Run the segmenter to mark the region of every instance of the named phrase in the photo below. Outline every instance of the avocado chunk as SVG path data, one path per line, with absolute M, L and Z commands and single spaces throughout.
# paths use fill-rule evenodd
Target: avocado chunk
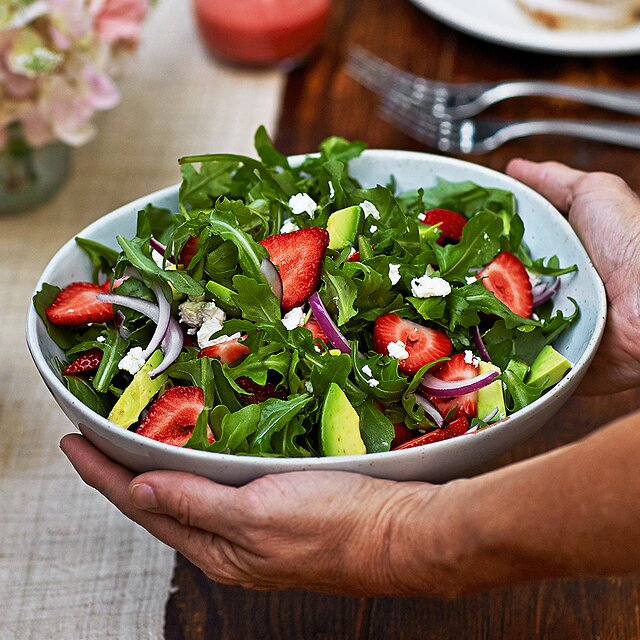
M 502 383 L 499 379 L 478 390 L 477 395 L 477 417 L 486 422 L 488 416 L 495 412 L 495 415 L 487 422 L 492 423 L 506 418 L 506 411 Z M 500 368 L 488 362 L 481 361 L 479 365 L 479 376 L 493 371 L 501 372 Z
M 360 206 L 356 205 L 333 212 L 329 217 L 327 221 L 327 229 L 330 239 L 328 247 L 330 249 L 339 251 L 349 246 L 353 246 L 357 235 L 363 223 L 363 214 Z
M 160 350 L 156 350 L 133 378 L 113 407 L 108 417 L 110 421 L 123 427 L 127 428 L 137 421 L 141 412 L 158 392 L 167 380 L 167 374 L 162 374 L 152 379 L 148 374 L 162 362 L 164 356 Z
M 572 363 L 550 345 L 546 345 L 539 353 L 531 365 L 527 379 L 525 380 L 526 384 L 544 389 L 548 389 L 558 383 L 568 370 L 572 368 Z
M 329 386 L 323 405 L 321 413 L 320 436 L 320 443 L 323 454 L 327 456 L 338 456 L 343 455 L 366 454 L 367 450 L 360 432 L 360 423 L 359 416 L 340 387 L 333 381 Z

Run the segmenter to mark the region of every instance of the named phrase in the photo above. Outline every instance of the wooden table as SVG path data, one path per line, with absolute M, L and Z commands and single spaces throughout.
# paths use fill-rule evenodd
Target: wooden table
M 214 584 L 183 558 L 179 558 L 173 581 L 176 589 L 167 604 L 166 639 L 333 639 L 393 639 L 568 638 L 625 640 L 640 637 L 640 577 L 545 581 L 451 601 L 423 597 L 359 599 L 298 592 L 258 593 Z M 640 89 L 640 57 L 612 59 L 563 58 L 516 51 L 488 44 L 457 32 L 431 19 L 405 0 L 336 0 L 328 40 L 319 55 L 306 67 L 290 74 L 276 142 L 282 151 L 293 154 L 313 150 L 329 134 L 365 140 L 371 147 L 425 150 L 423 146 L 388 126 L 376 113 L 376 98 L 343 73 L 343 60 L 349 44 L 361 44 L 400 67 L 433 78 L 449 81 L 496 80 L 525 77 Z M 607 170 L 618 174 L 640 191 L 640 152 L 586 141 L 543 137 L 511 142 L 495 152 L 472 160 L 502 171 L 510 158 L 520 156 L 535 160 L 555 159 L 585 170 Z M 606 397 L 572 399 L 537 435 L 486 467 L 484 471 L 529 457 L 579 438 L 611 420 L 640 406 L 640 390 Z M 517 99 L 493 108 L 495 117 L 517 119 L 549 116 L 621 120 L 625 117 L 558 101 Z

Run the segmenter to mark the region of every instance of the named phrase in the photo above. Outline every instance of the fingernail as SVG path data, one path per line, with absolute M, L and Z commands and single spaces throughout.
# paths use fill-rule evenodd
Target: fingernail
M 146 510 L 157 508 L 158 505 L 156 495 L 154 489 L 148 484 L 141 483 L 133 485 L 130 492 L 131 498 L 135 506 L 141 509 Z

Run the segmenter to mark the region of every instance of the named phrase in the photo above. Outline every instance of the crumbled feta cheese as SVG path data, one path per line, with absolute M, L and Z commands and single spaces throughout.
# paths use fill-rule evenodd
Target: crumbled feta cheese
M 212 335 L 220 331 L 224 325 L 216 318 L 210 318 L 203 323 L 197 331 L 197 341 L 200 348 L 202 349 L 217 343 L 215 341 L 210 339 Z
M 221 328 L 226 318 L 225 312 L 217 307 L 215 302 L 196 301 L 190 300 L 183 303 L 178 307 L 179 317 L 179 321 L 189 326 L 187 333 L 192 335 L 196 333 L 196 330 L 210 320 L 216 320 L 220 326 L 215 330 L 217 331 Z
M 400 281 L 401 277 L 399 272 L 400 264 L 396 264 L 390 263 L 389 266 L 388 276 L 390 280 L 392 285 L 396 284 Z
M 312 384 L 311 382 L 307 380 L 304 384 L 307 391 L 308 392 L 312 394 L 314 393 L 314 389 Z
M 299 193 L 290 197 L 288 204 L 294 215 L 305 213 L 311 218 L 313 218 L 318 205 L 307 193 Z
M 372 377 L 373 376 L 371 368 L 370 369 L 369 365 L 364 365 L 362 368 L 362 372 L 366 375 L 370 377 Z
M 426 219 L 426 215 L 424 213 L 420 213 L 417 215 L 417 219 L 422 222 Z
M 531 315 L 532 320 L 539 321 L 539 316 L 537 314 L 533 313 Z
M 313 345 L 314 351 L 316 351 L 317 353 L 321 353 L 322 350 L 320 346 L 316 344 Z
M 282 319 L 282 323 L 288 330 L 292 330 L 305 324 L 305 320 L 306 314 L 302 306 L 296 307 L 287 312 Z
M 286 220 L 285 220 L 281 228 L 280 227 L 280 232 L 281 234 L 290 233 L 299 230 L 299 226 L 297 225 L 290 218 Z
M 329 195 L 332 200 L 335 196 L 335 190 L 331 180 L 328 181 Z
M 445 297 L 451 293 L 451 286 L 445 279 L 438 277 L 431 277 L 426 274 L 423 277 L 412 279 L 411 286 L 412 295 L 419 298 L 437 297 L 438 296 Z
M 236 340 L 242 337 L 242 335 L 239 331 L 231 335 L 221 335 L 214 339 L 208 340 L 203 341 L 203 345 L 198 345 L 202 348 L 224 343 L 230 341 Z
M 387 351 L 390 356 L 402 360 L 409 358 L 409 354 L 405 347 L 407 345 L 402 341 L 400 340 L 395 342 L 389 342 L 387 345 Z
M 468 350 L 465 350 L 464 355 L 464 361 L 466 364 L 470 364 L 476 367 L 480 364 L 480 359 L 474 355 L 472 351 Z
M 371 225 L 369 228 L 369 232 L 372 234 L 376 232 L 378 228 L 376 225 Z
M 376 220 L 380 220 L 380 214 L 378 210 L 374 204 L 366 200 L 359 204 L 366 218 L 371 217 Z
M 105 336 L 100 335 L 100 336 L 97 337 L 96 340 L 101 343 L 104 343 L 106 340 Z
M 145 360 L 142 356 L 143 351 L 142 347 L 132 347 L 129 351 L 120 361 L 118 364 L 118 368 L 128 372 L 134 376 L 145 364 Z
M 377 387 L 379 385 L 379 381 L 377 379 L 373 378 L 372 378 L 368 380 L 368 385 L 373 388 Z
M 477 281 L 477 278 L 474 276 L 466 276 L 465 279 L 467 285 L 473 284 L 473 283 Z

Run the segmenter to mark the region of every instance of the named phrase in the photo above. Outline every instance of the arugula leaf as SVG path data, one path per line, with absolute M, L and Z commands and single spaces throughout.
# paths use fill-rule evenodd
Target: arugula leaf
M 118 256 L 118 252 L 102 244 L 92 240 L 76 237 L 76 242 L 87 254 L 91 260 L 94 268 L 93 269 L 92 278 L 93 282 L 97 282 L 100 274 L 101 273 L 110 275 L 117 261 Z
M 231 454 L 238 453 L 249 453 L 249 447 L 248 440 L 257 430 L 262 408 L 254 404 L 250 404 L 232 413 L 225 407 L 215 407 L 210 416 L 210 420 L 215 424 L 212 428 L 217 441 L 205 447 L 208 451 Z
M 233 279 L 233 285 L 236 292 L 232 295 L 234 304 L 241 310 L 243 318 L 257 323 L 280 323 L 284 332 L 284 327 L 281 322 L 281 315 L 280 302 L 266 282 L 258 282 L 251 278 L 241 275 L 236 275 Z
M 375 453 L 389 451 L 393 440 L 395 436 L 395 432 L 393 424 L 385 414 L 381 411 L 370 401 L 366 401 L 360 405 L 356 409 L 360 419 L 360 432 L 368 453 Z
M 124 356 L 130 343 L 122 337 L 114 326 L 106 328 L 106 340 L 102 346 L 103 350 L 103 355 L 99 366 L 92 381 L 93 386 L 96 391 L 103 393 L 107 391 L 115 375 L 119 373 L 118 365 Z
M 331 258 L 326 256 L 323 265 L 324 284 L 320 291 L 320 294 L 324 304 L 328 304 L 329 308 L 333 308 L 337 309 L 338 316 L 337 321 L 338 326 L 344 325 L 348 320 L 357 314 L 354 304 L 358 293 L 357 286 L 353 281 L 344 271 L 339 268 Z
M 108 399 L 107 394 L 97 392 L 91 385 L 91 384 L 79 376 L 74 376 L 70 375 L 63 378 L 69 391 L 84 404 L 92 410 L 105 418 L 109 415 L 111 404 Z
M 35 309 L 38 315 L 45 324 L 49 337 L 54 341 L 57 346 L 66 351 L 76 343 L 76 333 L 73 328 L 66 327 L 54 324 L 49 321 L 46 315 L 46 309 L 50 306 L 61 289 L 47 283 L 43 283 L 42 288 L 33 297 L 32 301 Z

